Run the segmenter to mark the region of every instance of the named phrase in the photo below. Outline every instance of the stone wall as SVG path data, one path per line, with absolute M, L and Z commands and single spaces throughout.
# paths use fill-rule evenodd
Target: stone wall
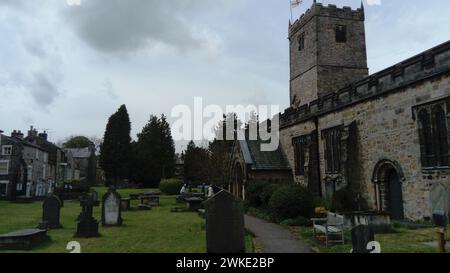
M 297 175 L 295 172 L 295 160 L 294 149 L 292 140 L 295 138 L 306 135 L 311 134 L 316 128 L 314 121 L 310 120 L 296 126 L 290 127 L 280 131 L 280 143 L 285 153 L 291 168 L 293 171 L 294 181 L 303 185 L 307 187 L 307 183 L 303 175 Z
M 431 211 L 429 195 L 431 184 L 440 181 L 450 183 L 450 170 L 435 172 L 430 176 L 427 170 L 423 172 L 420 160 L 420 151 L 418 126 L 413 116 L 412 107 L 424 102 L 422 98 L 427 97 L 427 101 L 437 100 L 450 95 L 450 73 L 437 79 L 408 87 L 399 92 L 373 100 L 367 101 L 337 112 L 329 114 L 319 118 L 319 131 L 339 125 L 348 124 L 356 120 L 358 134 L 356 146 L 358 146 L 357 165 L 351 167 L 360 173 L 358 184 L 361 185 L 360 190 L 372 208 L 376 209 L 375 193 L 372 178 L 374 174 L 374 168 L 379 161 L 387 159 L 398 163 L 404 175 L 403 188 L 404 211 L 407 218 L 417 221 L 425 216 L 431 216 Z M 320 161 L 325 162 L 323 141 L 319 144 Z M 321 163 L 321 177 L 325 177 L 325 166 Z

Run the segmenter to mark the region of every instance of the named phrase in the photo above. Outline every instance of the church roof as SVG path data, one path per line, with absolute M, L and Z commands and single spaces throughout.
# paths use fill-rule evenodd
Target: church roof
M 280 147 L 274 151 L 262 151 L 260 146 L 266 142 L 259 140 L 244 140 L 240 142 L 241 150 L 243 154 L 245 162 L 250 165 L 253 170 L 291 170 L 291 169 L 284 153 Z

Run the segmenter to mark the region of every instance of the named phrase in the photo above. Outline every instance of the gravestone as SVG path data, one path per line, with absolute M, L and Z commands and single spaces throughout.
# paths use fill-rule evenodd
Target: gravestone
M 444 227 L 448 224 L 449 216 L 449 194 L 450 190 L 449 187 L 442 183 L 434 183 L 431 187 L 430 197 L 434 222 L 438 226 Z
M 243 202 L 230 193 L 224 190 L 223 190 L 210 198 L 205 203 L 206 234 L 207 248 L 208 253 L 219 254 L 230 254 L 245 253 L 245 241 L 244 218 L 244 213 Z
M 371 249 L 367 249 L 369 243 L 375 241 L 375 239 L 373 230 L 370 226 L 366 225 L 358 225 L 352 229 L 351 233 L 353 249 L 352 253 L 370 253 Z
M 42 222 L 47 222 L 47 227 L 51 229 L 54 229 L 61 228 L 60 219 L 60 211 L 62 204 L 60 198 L 55 195 L 51 195 L 45 199 L 43 203 L 43 211 Z
M 95 202 L 92 195 L 88 194 L 83 197 L 80 202 L 80 206 L 82 207 L 82 210 L 77 228 L 76 237 L 86 238 L 95 237 L 99 237 L 100 235 L 98 231 L 98 223 L 93 216 L 93 207 L 97 205 L 98 202 Z
M 102 226 L 118 226 L 122 225 L 121 210 L 121 197 L 114 188 L 110 188 L 107 193 L 103 196 L 102 201 Z
M 93 196 L 92 197 L 94 201 L 95 202 L 99 202 L 99 199 L 97 191 L 93 190 L 90 190 L 89 194 Z
M 121 198 L 121 207 L 122 211 L 127 211 L 131 209 L 131 198 Z

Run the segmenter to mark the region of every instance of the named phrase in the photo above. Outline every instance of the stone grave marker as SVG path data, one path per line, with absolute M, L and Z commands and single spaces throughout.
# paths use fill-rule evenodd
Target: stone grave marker
M 205 203 L 206 233 L 207 249 L 208 253 L 219 254 L 229 253 L 227 254 L 245 253 L 245 241 L 244 218 L 244 213 L 243 202 L 230 193 L 224 190 L 223 190 L 210 198 Z
M 61 228 L 60 219 L 60 210 L 62 206 L 62 202 L 61 202 L 60 198 L 55 195 L 50 195 L 44 200 L 43 205 L 43 212 L 42 221 L 43 223 L 47 222 L 47 227 L 51 229 L 54 229 Z
M 131 209 L 131 198 L 121 198 L 121 207 L 122 211 L 127 211 Z
M 80 220 L 77 226 L 77 231 L 75 237 L 87 238 L 94 237 L 99 237 L 100 235 L 98 231 L 98 223 L 93 216 L 93 207 L 97 205 L 97 202 L 94 201 L 92 195 L 85 195 L 80 202 L 80 206 L 82 207 L 82 211 L 80 215 Z
M 444 227 L 448 224 L 449 212 L 449 188 L 442 183 L 436 183 L 431 186 L 431 191 L 430 196 L 432 208 L 433 217 L 436 225 Z
M 370 226 L 366 225 L 358 225 L 352 229 L 351 233 L 353 249 L 352 253 L 370 253 L 371 249 L 367 249 L 369 243 L 375 241 L 375 239 L 373 230 Z
M 118 226 L 122 225 L 121 210 L 121 197 L 114 188 L 110 188 L 107 192 L 102 199 L 102 226 Z

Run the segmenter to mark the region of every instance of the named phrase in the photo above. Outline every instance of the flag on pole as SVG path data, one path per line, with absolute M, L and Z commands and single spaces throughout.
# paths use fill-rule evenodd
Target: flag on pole
M 296 8 L 294 7 L 298 7 L 301 3 L 302 5 L 303 0 L 291 0 L 291 7 Z

